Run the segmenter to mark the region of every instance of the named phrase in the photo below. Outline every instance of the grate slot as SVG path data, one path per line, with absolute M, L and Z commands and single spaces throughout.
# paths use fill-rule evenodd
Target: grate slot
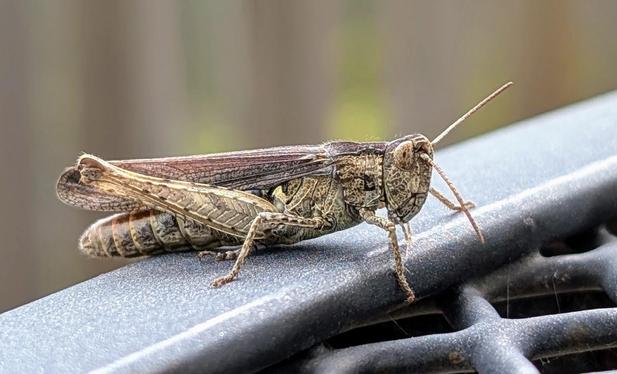
M 526 298 L 515 298 L 494 303 L 492 304 L 502 318 L 519 319 L 545 315 L 571 312 L 585 310 L 616 307 L 617 306 L 602 290 L 591 290 L 587 291 L 559 293 Z
M 378 323 L 355 329 L 346 332 L 338 335 L 326 341 L 326 345 L 332 348 L 344 348 L 352 346 L 383 341 L 394 340 L 421 336 L 438 333 L 448 333 L 454 331 L 442 313 L 435 313 L 433 314 L 427 314 L 401 319 L 392 319 L 386 322 Z
M 604 349 L 584 351 L 551 358 L 537 359 L 533 361 L 534 365 L 544 374 L 569 374 L 600 371 L 617 367 L 617 349 Z
M 617 240 L 617 238 L 608 231 L 608 223 L 607 225 L 594 228 L 572 236 L 564 240 L 554 240 L 541 247 L 540 254 L 545 257 L 549 257 L 561 255 L 581 253 L 589 251 L 609 242 Z
M 536 296 L 582 291 L 608 289 L 607 294 L 614 301 L 614 286 L 610 284 L 615 272 L 611 267 L 615 260 L 615 251 L 617 251 L 617 242 L 610 242 L 591 251 L 579 254 L 545 257 L 535 253 L 516 262 L 497 270 L 491 277 L 486 277 L 470 283 L 479 289 L 494 302 L 500 302 L 508 298 L 516 298 L 520 296 Z

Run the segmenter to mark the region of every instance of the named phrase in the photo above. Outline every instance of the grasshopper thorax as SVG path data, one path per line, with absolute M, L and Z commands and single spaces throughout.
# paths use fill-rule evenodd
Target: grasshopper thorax
M 384 196 L 389 217 L 394 223 L 404 223 L 412 219 L 420 210 L 426 199 L 429 190 L 432 170 L 431 166 L 422 157 L 423 153 L 433 159 L 433 147 L 429 139 L 419 134 L 414 134 L 390 142 L 386 147 L 383 162 Z

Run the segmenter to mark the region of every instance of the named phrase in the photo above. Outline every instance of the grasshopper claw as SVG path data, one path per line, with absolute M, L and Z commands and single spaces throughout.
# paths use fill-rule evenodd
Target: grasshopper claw
M 232 275 L 225 275 L 227 276 L 220 277 L 215 279 L 211 284 L 213 287 L 217 288 L 233 281 L 235 277 Z

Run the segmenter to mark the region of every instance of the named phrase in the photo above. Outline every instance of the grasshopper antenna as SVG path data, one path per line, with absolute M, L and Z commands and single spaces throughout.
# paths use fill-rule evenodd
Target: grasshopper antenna
M 490 95 L 484 99 L 466 113 L 456 121 L 447 128 L 432 141 L 432 145 L 436 144 L 440 141 L 451 131 L 465 120 L 474 113 L 505 90 L 511 86 L 514 82 L 508 82 L 499 88 Z
M 462 197 L 458 191 L 442 169 L 426 154 L 422 154 L 421 157 L 437 172 L 447 185 L 460 205 L 461 211 L 465 214 L 482 244 L 486 243 L 484 237 L 475 221 L 471 215 Z M 447 128 L 430 143 L 434 145 L 440 141 L 451 131 L 464 121 L 470 116 L 505 90 L 511 86 L 514 82 L 508 82 L 499 88 L 476 105 Z

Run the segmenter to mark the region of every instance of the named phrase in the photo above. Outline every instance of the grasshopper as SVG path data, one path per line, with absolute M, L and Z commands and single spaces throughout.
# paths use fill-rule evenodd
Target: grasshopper
M 235 279 L 247 257 L 255 245 L 290 244 L 349 228 L 363 222 L 377 226 L 387 232 L 395 264 L 394 268 L 397 281 L 411 304 L 416 297 L 406 278 L 395 227 L 401 226 L 407 242 L 411 240 L 410 220 L 419 212 L 430 193 L 448 208 L 465 214 L 479 239 L 484 244 L 484 237 L 468 210 L 475 205 L 463 199 L 441 168 L 433 160 L 434 146 L 466 118 L 511 85 L 510 81 L 491 94 L 451 125 L 432 141 L 420 134 L 410 135 L 388 142 L 361 143 L 338 141 L 312 146 L 292 146 L 195 156 L 113 161 L 109 162 L 89 154 L 82 155 L 75 165 L 65 170 L 56 185 L 59 199 L 70 205 L 90 210 L 122 212 L 98 221 L 91 225 L 79 239 L 80 251 L 93 256 L 117 256 L 132 257 L 192 249 L 199 251 L 199 255 L 213 255 L 217 259 L 235 260 L 233 267 L 227 275 L 215 279 L 211 284 L 217 288 Z M 442 177 L 456 198 L 456 204 L 430 186 L 433 169 Z M 387 218 L 375 214 L 378 208 L 387 208 Z M 231 251 L 230 246 L 240 247 Z

